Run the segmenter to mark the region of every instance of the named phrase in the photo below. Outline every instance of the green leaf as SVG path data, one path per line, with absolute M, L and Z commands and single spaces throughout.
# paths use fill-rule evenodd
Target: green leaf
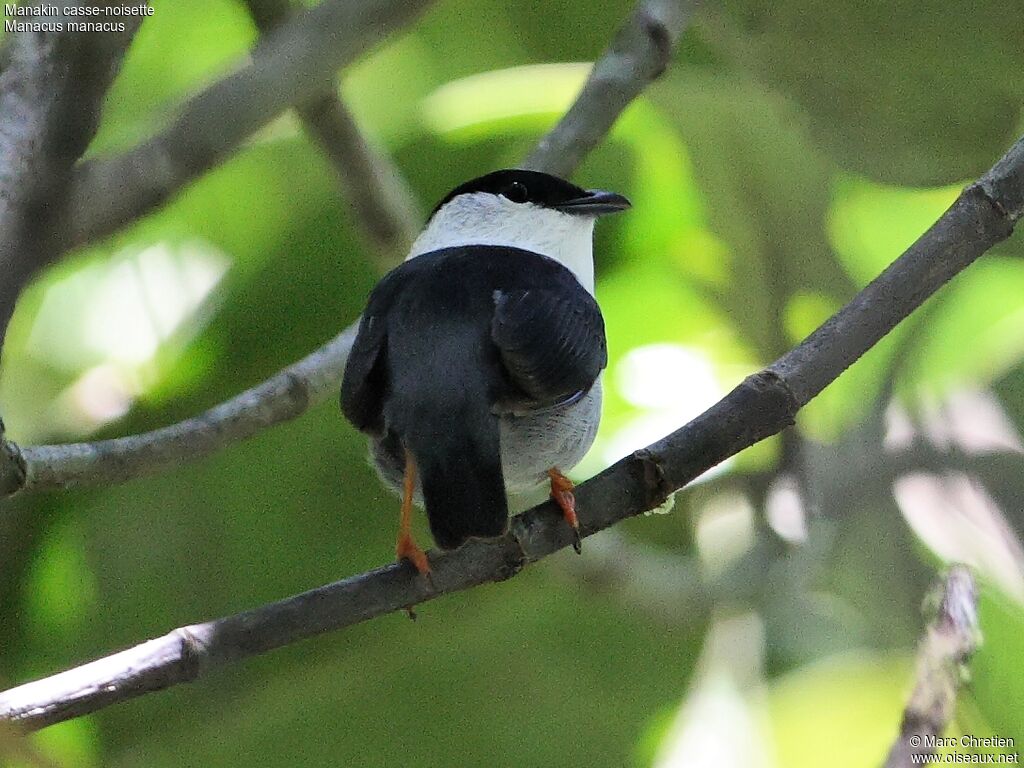
M 837 768 L 861 768 L 880 765 L 897 733 L 913 667 L 910 659 L 866 654 L 849 654 L 831 658 L 798 670 L 779 679 L 771 688 L 768 699 L 769 717 L 778 765 L 796 768 L 803 766 L 820 766 L 826 754 L 828 764 Z
M 885 182 L 912 185 L 944 184 L 977 176 L 1002 155 L 1018 133 L 1023 85 L 1017 74 L 1024 65 L 1024 49 L 1017 34 L 1024 25 L 1024 5 L 991 0 L 972 3 L 969 12 L 942 0 L 895 4 L 881 0 L 839 4 L 822 0 L 788 0 L 769 4 L 758 0 L 731 0 L 707 28 L 712 45 L 751 76 L 798 101 L 815 140 L 844 168 Z
M 813 292 L 835 302 L 848 296 L 852 288 L 833 256 L 823 232 L 832 166 L 794 126 L 796 116 L 790 104 L 761 88 L 727 76 L 707 76 L 693 71 L 670 75 L 652 90 L 652 98 L 676 125 L 691 157 L 707 228 L 721 244 L 713 249 L 730 280 L 712 291 L 722 307 L 753 344 L 763 362 L 769 362 L 788 348 L 783 326 L 786 302 L 794 292 Z
M 1024 656 L 1024 607 L 1008 598 L 997 589 L 982 585 L 979 596 L 979 619 L 983 642 L 969 665 L 972 697 L 998 736 L 1013 738 L 1017 746 L 1024 744 L 1024 676 L 1020 672 L 1020 663 Z

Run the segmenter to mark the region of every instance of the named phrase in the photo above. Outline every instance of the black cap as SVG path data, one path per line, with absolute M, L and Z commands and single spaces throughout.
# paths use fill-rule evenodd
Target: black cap
M 599 215 L 629 209 L 630 203 L 623 195 L 601 190 L 586 190 L 558 177 L 541 172 L 521 169 L 506 169 L 493 172 L 466 182 L 452 190 L 434 208 L 430 216 L 452 199 L 462 194 L 482 192 L 503 196 L 516 203 L 528 203 L 569 213 L 584 215 Z

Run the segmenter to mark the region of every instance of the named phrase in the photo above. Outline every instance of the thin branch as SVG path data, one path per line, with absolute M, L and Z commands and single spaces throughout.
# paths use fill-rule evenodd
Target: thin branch
M 384 269 L 394 267 L 403 258 L 422 227 L 423 218 L 415 197 L 405 178 L 387 155 L 375 148 L 364 134 L 347 106 L 332 92 L 298 106 L 297 111 L 306 129 L 315 139 L 334 167 L 343 195 L 356 214 L 356 219 L 377 253 L 380 266 Z
M 751 376 L 710 409 L 660 441 L 621 460 L 577 488 L 582 536 L 587 536 L 659 505 L 673 492 L 723 460 L 792 424 L 798 410 L 914 309 L 992 245 L 1008 237 L 1024 210 L 1024 142 L 1021 138 L 983 179 L 967 188 L 935 224 L 897 260 L 811 336 L 766 369 Z M 570 544 L 570 534 L 550 501 L 511 519 L 508 534 L 489 540 L 474 540 L 456 551 L 432 555 L 433 583 L 423 580 L 409 564 L 394 564 L 231 617 L 178 629 L 161 638 L 101 660 L 0 694 L 0 719 L 16 720 L 28 728 L 39 728 L 153 691 L 194 679 L 222 665 L 447 594 L 515 575 L 520 569 Z
M 356 327 L 352 325 L 325 346 L 257 386 L 191 419 L 153 431 L 99 442 L 19 448 L 9 441 L 0 452 L 0 499 L 21 490 L 48 490 L 87 485 L 103 485 L 168 470 L 190 460 L 205 456 L 272 425 L 294 418 L 337 391 Z M 681 10 L 690 6 L 685 0 L 676 2 L 677 12 L 667 14 L 665 0 L 645 0 L 629 18 L 616 40 L 633 42 L 638 48 L 629 56 L 619 44 L 594 65 L 594 70 L 606 72 L 617 64 L 623 68 L 615 80 L 625 82 L 633 75 L 637 80 L 630 90 L 636 96 L 649 81 L 645 70 L 638 70 L 632 62 L 643 60 L 649 39 L 625 32 L 637 25 L 637 19 L 663 17 L 678 25 L 663 33 L 671 41 L 677 40 L 689 16 Z M 545 165 L 558 159 L 545 150 L 533 167 L 569 176 L 595 144 L 594 132 L 574 123 L 576 132 L 571 134 L 561 123 L 551 131 L 559 136 L 557 143 L 574 159 L 572 164 Z M 588 114 L 601 109 L 611 110 L 598 121 L 608 129 L 626 104 L 604 100 L 601 91 L 585 88 L 572 109 Z M 542 139 L 539 146 L 552 143 L 550 136 Z
M 927 628 L 918 650 L 915 687 L 905 708 L 899 734 L 891 749 L 885 764 L 885 768 L 905 768 L 921 764 L 921 755 L 936 754 L 936 737 L 941 737 L 955 713 L 957 694 L 965 679 L 966 664 L 977 648 L 981 639 L 977 611 L 977 596 L 973 577 L 966 567 L 954 566 L 949 571 L 939 589 L 937 613 Z
M 364 134 L 346 105 L 334 93 L 321 97 L 296 107 L 307 132 L 313 136 L 335 169 L 343 195 L 356 214 L 356 219 L 378 254 L 378 262 L 384 269 L 393 267 L 403 258 L 422 227 L 423 218 L 415 197 L 405 178 L 387 155 L 375 148 Z
M 315 140 L 334 168 L 343 197 L 355 213 L 355 220 L 384 268 L 392 266 L 403 257 L 420 230 L 422 218 L 410 187 L 391 158 L 374 147 L 358 126 L 355 118 L 338 95 L 338 83 L 333 78 L 329 86 L 309 100 L 298 104 L 296 109 L 305 130 Z M 262 35 L 267 35 L 286 22 L 293 12 L 292 4 L 287 0 L 247 0 L 248 9 Z
M 568 177 L 591 150 L 601 142 L 624 109 L 648 86 L 662 74 L 671 62 L 677 43 L 693 14 L 697 4 L 696 0 L 648 0 L 639 4 L 625 24 L 618 32 L 608 49 L 593 67 L 581 93 L 572 107 L 524 161 L 523 167 Z
M 212 453 L 231 443 L 247 438 L 268 427 L 297 417 L 311 406 L 335 394 L 357 329 L 353 325 L 324 346 L 260 384 L 201 414 L 170 426 L 137 435 L 94 442 L 21 448 L 6 477 L 0 467 L 0 490 L 16 485 L 21 476 L 21 490 L 37 490 L 111 484 L 154 473 Z M 17 451 L 9 442 L 6 449 Z
M 76 169 L 71 192 L 71 221 L 63 245 L 66 249 L 104 237 L 156 208 L 232 153 L 248 136 L 293 104 L 305 102 L 329 88 L 336 72 L 424 10 L 429 0 L 324 0 L 320 5 L 294 15 L 284 26 L 265 38 L 253 50 L 250 62 L 190 99 L 173 122 L 164 131 L 122 155 L 90 161 Z
M 68 181 L 73 164 L 82 155 L 97 129 L 101 104 L 142 17 L 124 17 L 124 31 L 81 33 L 64 31 L 14 32 L 5 50 L 6 65 L 0 75 L 0 261 L 0 337 L 2 339 L 22 288 L 55 256 L 54 231 L 59 230 L 65 212 Z M 46 20 L 66 25 L 68 21 L 83 18 L 58 15 Z M 100 9 L 106 4 L 82 3 Z
M 1024 213 L 1024 139 L 1019 139 L 988 173 L 964 190 L 954 203 L 932 227 L 878 277 L 797 347 L 774 363 L 769 370 L 788 383 L 795 401 L 803 406 L 938 289 L 994 245 L 1010 236 L 1015 223 Z

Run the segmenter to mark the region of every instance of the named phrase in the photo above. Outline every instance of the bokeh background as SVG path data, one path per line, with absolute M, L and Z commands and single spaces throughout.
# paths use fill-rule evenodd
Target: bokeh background
M 266 655 L 180 687 L 45 730 L 31 741 L 60 766 L 764 766 L 877 766 L 893 740 L 913 675 L 913 652 L 925 620 L 921 602 L 946 561 L 965 561 L 978 568 L 984 638 L 949 733 L 1024 737 L 1024 244 L 1017 236 L 970 268 L 802 411 L 795 430 L 744 452 L 678 495 L 672 512 L 633 520 L 585 541 L 584 557 L 562 552 L 509 581 L 424 605 L 418 623 L 396 614 Z M 574 179 L 631 196 L 634 211 L 600 224 L 597 236 L 598 295 L 606 317 L 611 355 L 600 440 L 575 474 L 580 479 L 672 430 L 801 339 L 909 245 L 1021 132 L 1024 9 L 991 0 L 971 4 L 738 0 L 708 4 L 684 38 L 670 72 L 632 106 Z M 356 318 L 379 272 L 326 163 L 291 116 L 282 116 L 163 210 L 50 268 L 23 296 L 4 349 L 0 402 L 10 438 L 25 445 L 128 434 L 180 420 L 235 394 L 316 348 Z M 0 514 L 0 685 L 39 677 L 193 622 L 233 613 L 379 565 L 391 556 L 398 507 L 367 466 L 363 442 L 331 401 L 281 427 L 172 473 L 119 487 L 18 498 Z M 396 159 L 425 213 L 449 187 L 487 170 L 515 165 L 563 111 L 631 6 L 628 2 L 441 0 L 416 24 L 343 73 L 343 94 L 369 135 Z M 230 70 L 258 37 L 244 6 L 232 0 L 157 0 L 109 97 L 94 156 L 127 148 L 158 130 L 182 98 Z

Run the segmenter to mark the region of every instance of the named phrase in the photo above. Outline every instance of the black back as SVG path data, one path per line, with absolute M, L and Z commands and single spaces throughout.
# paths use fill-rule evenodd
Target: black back
M 414 385 L 422 388 L 444 385 L 444 360 L 437 360 L 436 350 L 448 347 L 441 335 L 456 327 L 474 339 L 472 351 L 480 355 L 492 408 L 505 400 L 534 401 L 539 407 L 589 388 L 608 362 L 603 320 L 597 303 L 566 267 L 549 257 L 505 246 L 463 246 L 431 252 L 407 261 L 386 275 L 372 291 L 346 366 L 342 389 L 342 405 L 345 415 L 358 429 L 373 434 L 382 430 L 383 402 L 396 383 L 385 367 L 411 366 L 424 368 Z M 428 367 L 436 367 L 442 381 L 422 380 Z M 411 358 L 407 361 L 392 360 L 399 347 Z
M 341 391 L 342 412 L 356 427 L 386 443 L 409 449 L 419 466 L 427 512 L 436 541 L 444 548 L 456 547 L 469 536 L 494 536 L 505 528 L 507 512 L 501 468 L 498 417 L 503 403 L 548 405 L 591 387 L 607 360 L 603 321 L 596 303 L 568 269 L 553 259 L 523 250 L 497 246 L 466 246 L 444 249 L 416 257 L 390 272 L 372 292 L 347 364 Z

